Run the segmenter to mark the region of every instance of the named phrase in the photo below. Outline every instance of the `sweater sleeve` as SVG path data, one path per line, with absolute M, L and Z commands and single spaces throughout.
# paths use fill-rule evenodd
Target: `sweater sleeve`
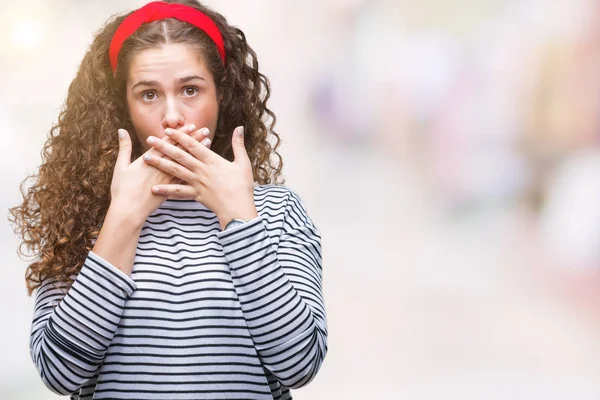
M 90 251 L 71 288 L 65 294 L 65 290 L 54 281 L 46 280 L 36 292 L 33 318 L 30 339 L 30 350 L 32 358 L 46 386 L 57 394 L 66 395 L 74 393 L 86 382 L 93 377 L 103 360 L 119 324 L 126 300 L 136 288 L 135 282 L 128 276 L 94 253 Z
M 270 371 L 283 385 L 292 388 L 304 386 L 313 379 L 321 366 L 327 351 L 327 323 L 322 289 L 321 240 L 320 233 L 311 220 L 297 195 L 290 191 L 283 211 L 283 220 L 278 241 L 268 236 L 271 230 L 262 215 L 241 226 L 218 234 L 231 270 L 233 282 L 240 301 L 246 322 L 264 367 Z

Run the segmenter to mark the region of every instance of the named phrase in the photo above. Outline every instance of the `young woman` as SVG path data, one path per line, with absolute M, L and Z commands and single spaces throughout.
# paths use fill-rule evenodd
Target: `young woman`
M 111 19 L 96 36 L 69 89 L 66 104 L 44 147 L 43 162 L 20 206 L 11 209 L 11 219 L 23 239 L 23 245 L 37 256 L 25 274 L 28 291 L 36 296 L 31 335 L 31 356 L 44 382 L 52 391 L 78 399 L 291 399 L 290 388 L 302 387 L 314 378 L 327 352 L 327 325 L 323 298 L 320 234 L 296 193 L 281 184 L 282 159 L 277 152 L 280 137 L 272 130 L 276 117 L 266 106 L 270 91 L 268 81 L 258 70 L 257 58 L 240 30 L 229 25 L 223 16 L 193 1 L 153 2 L 129 14 Z

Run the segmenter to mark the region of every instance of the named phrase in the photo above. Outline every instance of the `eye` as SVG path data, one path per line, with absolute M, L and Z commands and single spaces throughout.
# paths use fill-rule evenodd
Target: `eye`
M 199 89 L 197 87 L 193 86 L 188 86 L 183 89 L 183 94 L 190 97 L 193 96 L 198 93 Z
M 141 96 L 144 100 L 149 101 L 155 100 L 157 96 L 156 92 L 152 91 L 146 91 L 142 93 Z

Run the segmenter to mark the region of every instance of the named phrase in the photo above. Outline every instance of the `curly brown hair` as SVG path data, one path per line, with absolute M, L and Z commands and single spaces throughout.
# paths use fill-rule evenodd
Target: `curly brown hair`
M 33 256 L 34 262 L 29 265 L 25 274 L 28 296 L 48 278 L 54 279 L 68 289 L 79 272 L 100 230 L 110 203 L 110 185 L 118 151 L 117 129 L 122 128 L 129 130 L 133 144 L 132 160 L 140 156 L 142 149 L 130 119 L 125 96 L 125 87 L 129 63 L 139 51 L 174 43 L 184 43 L 196 48 L 213 75 L 219 98 L 219 117 L 211 150 L 233 162 L 231 135 L 236 126 L 243 125 L 246 149 L 251 162 L 255 182 L 259 184 L 285 184 L 281 174 L 283 162 L 277 150 L 281 141 L 274 129 L 276 117 L 266 104 L 270 96 L 269 80 L 259 72 L 257 58 L 241 30 L 228 24 L 223 16 L 193 0 L 166 1 L 183 4 L 196 8 L 210 17 L 220 29 L 225 45 L 226 61 L 224 65 L 213 42 L 204 32 L 191 25 L 172 18 L 145 24 L 125 41 L 119 54 L 117 70 L 114 76 L 109 61 L 109 46 L 114 32 L 128 14 L 112 17 L 96 35 L 79 68 L 76 76 L 69 87 L 67 98 L 56 123 L 52 126 L 42 150 L 42 163 L 37 172 L 27 177 L 20 185 L 23 203 L 9 210 L 9 220 L 22 241 L 17 250 L 21 257 Z

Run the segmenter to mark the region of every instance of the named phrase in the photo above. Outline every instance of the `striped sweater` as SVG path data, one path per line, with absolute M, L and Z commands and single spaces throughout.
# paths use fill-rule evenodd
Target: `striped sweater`
M 131 278 L 93 252 L 89 253 L 71 288 L 65 292 L 56 282 L 46 281 L 36 292 L 30 343 L 31 355 L 43 381 L 53 392 L 79 399 L 291 399 L 290 389 L 306 385 L 318 372 L 327 351 L 327 324 L 323 297 L 320 234 L 297 195 L 285 186 L 264 185 L 255 187 L 254 197 L 259 216 L 245 224 L 223 232 L 214 213 L 196 201 L 167 200 L 147 218 L 138 241 Z

